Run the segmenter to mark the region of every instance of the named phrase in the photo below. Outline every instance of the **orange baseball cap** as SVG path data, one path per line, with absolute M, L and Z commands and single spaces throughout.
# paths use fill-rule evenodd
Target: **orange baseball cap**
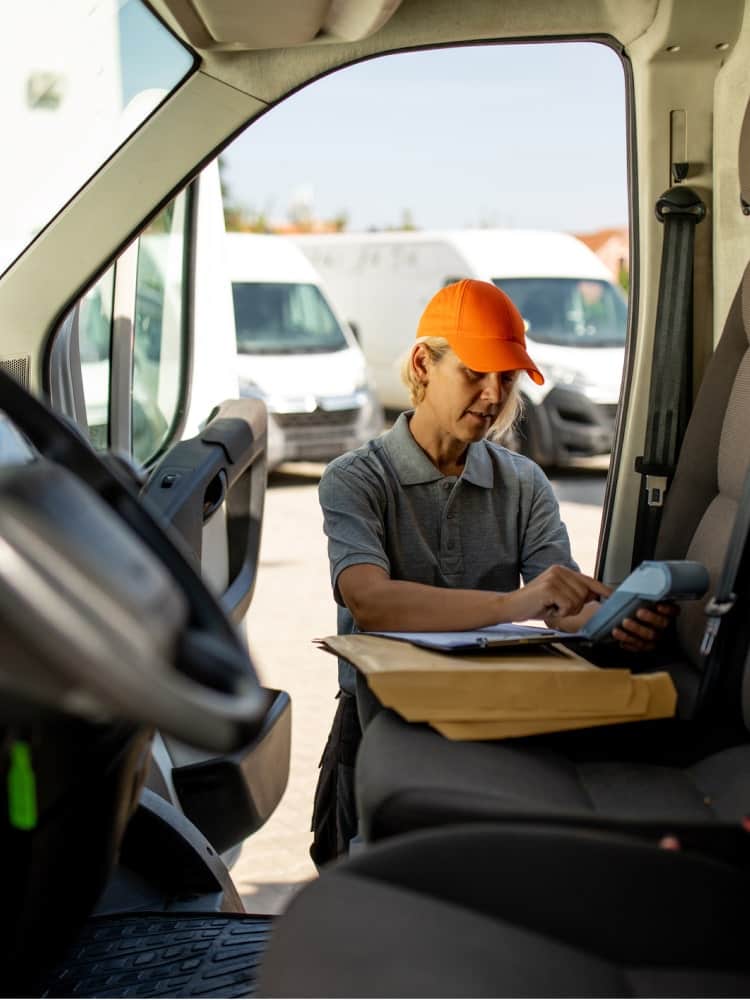
M 534 382 L 540 385 L 544 383 L 543 376 L 526 351 L 524 320 L 508 295 L 490 282 L 472 279 L 465 279 L 446 286 L 436 293 L 426 306 L 417 328 L 417 337 L 434 336 L 445 338 L 461 361 L 470 368 L 478 372 L 525 370 Z

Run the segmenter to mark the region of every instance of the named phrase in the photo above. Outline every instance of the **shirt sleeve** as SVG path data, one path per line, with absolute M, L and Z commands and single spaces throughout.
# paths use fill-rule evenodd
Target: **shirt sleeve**
M 336 602 L 340 605 L 344 604 L 338 589 L 338 579 L 342 571 L 352 565 L 368 564 L 380 567 L 390 575 L 391 567 L 385 548 L 385 529 L 381 503 L 372 485 L 351 466 L 340 466 L 334 465 L 327 468 L 319 484 L 319 499 L 323 514 L 324 530 L 328 540 L 328 552 L 332 587 Z
M 571 554 L 570 543 L 566 527 L 560 517 L 559 504 L 549 481 L 540 468 L 535 466 L 532 500 L 521 546 L 521 574 L 525 585 L 555 563 L 576 570 L 580 569 Z

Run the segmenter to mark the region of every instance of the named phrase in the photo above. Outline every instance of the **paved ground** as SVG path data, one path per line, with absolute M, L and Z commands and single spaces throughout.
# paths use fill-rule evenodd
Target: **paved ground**
M 297 464 L 273 475 L 267 493 L 260 566 L 256 590 L 248 621 L 250 644 L 261 678 L 266 685 L 286 689 L 292 697 L 293 713 L 292 763 L 288 787 L 280 806 L 264 828 L 246 842 L 233 873 L 249 912 L 279 913 L 294 892 L 317 873 L 308 853 L 311 805 L 318 763 L 333 715 L 336 686 L 336 658 L 315 648 L 312 639 L 335 633 L 335 611 L 330 592 L 326 551 L 316 489 L 322 466 Z M 600 462 L 598 469 L 586 469 L 553 481 L 572 540 L 574 555 L 585 572 L 594 567 L 605 476 Z

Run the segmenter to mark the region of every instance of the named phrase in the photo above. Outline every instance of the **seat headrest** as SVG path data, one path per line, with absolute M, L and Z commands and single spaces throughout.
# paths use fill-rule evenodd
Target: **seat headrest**
M 749 215 L 747 205 L 750 209 L 750 103 L 748 103 L 741 127 L 739 149 L 739 171 L 740 193 L 743 204 L 743 210 Z

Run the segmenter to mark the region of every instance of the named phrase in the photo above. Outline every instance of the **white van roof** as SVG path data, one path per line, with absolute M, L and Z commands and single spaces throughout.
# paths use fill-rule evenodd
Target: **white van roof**
M 324 235 L 304 235 L 293 237 L 300 245 L 331 246 L 348 244 L 353 246 L 407 244 L 416 246 L 447 242 L 461 254 L 474 276 L 486 279 L 518 277 L 558 277 L 591 278 L 612 281 L 612 274 L 599 258 L 581 241 L 568 233 L 529 229 L 463 229 L 459 230 L 424 230 L 404 232 L 352 233 Z
M 304 254 L 295 244 L 281 236 L 240 233 L 228 233 L 226 239 L 226 252 L 229 275 L 232 281 L 281 282 L 320 284 L 320 275 Z

